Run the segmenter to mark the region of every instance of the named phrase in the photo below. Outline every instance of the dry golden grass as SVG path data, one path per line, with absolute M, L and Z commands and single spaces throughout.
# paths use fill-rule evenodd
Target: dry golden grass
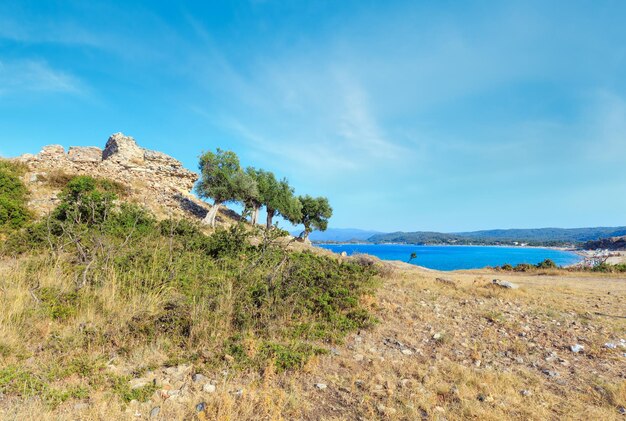
M 300 372 L 275 373 L 270 366 L 264 373 L 229 371 L 203 374 L 216 380 L 216 393 L 205 393 L 186 376 L 179 396 L 167 397 L 159 389 L 148 402 L 124 405 L 103 386 L 84 399 L 71 399 L 53 408 L 36 398 L 0 397 L 0 419 L 71 420 L 147 419 L 152 407 L 161 408 L 156 419 L 242 420 L 247 419 L 284 420 L 420 419 L 533 420 L 623 420 L 618 408 L 626 406 L 626 349 L 606 349 L 603 343 L 626 339 L 626 278 L 614 275 L 552 271 L 541 274 L 495 273 L 483 270 L 440 273 L 398 263 L 390 265 L 390 274 L 375 297 L 363 297 L 363 303 L 374 310 L 381 322 L 375 328 L 352 335 L 330 355 L 316 357 Z M 0 359 L 0 368 L 17 361 L 11 360 L 22 352 L 33 356 L 30 365 L 55 365 L 40 345 L 51 333 L 47 324 L 28 324 L 26 315 L 37 309 L 30 290 L 37 287 L 65 288 L 68 284 L 58 264 L 25 269 L 15 260 L 0 263 L 0 342 L 13 350 L 10 357 Z M 102 324 L 102 313 L 115 313 L 121 326 L 136 314 L 158 308 L 163 291 L 157 290 L 120 303 L 114 278 L 100 292 L 99 304 L 82 302 L 81 319 L 70 323 Z M 125 359 L 111 355 L 115 368 L 126 372 L 148 367 L 157 373 L 167 357 L 167 341 L 133 349 Z M 499 289 L 490 284 L 493 278 L 507 279 L 521 286 L 516 290 Z M 579 354 L 571 353 L 569 346 L 578 343 L 586 348 Z M 442 277 L 455 282 L 455 286 L 435 280 Z M 195 408 L 202 401 L 207 409 L 198 412 Z M 64 358 L 79 358 L 68 349 Z M 559 374 L 553 377 L 544 374 L 544 369 Z M 326 390 L 315 387 L 317 383 L 327 384 Z M 68 321 L 67 333 L 73 330 Z

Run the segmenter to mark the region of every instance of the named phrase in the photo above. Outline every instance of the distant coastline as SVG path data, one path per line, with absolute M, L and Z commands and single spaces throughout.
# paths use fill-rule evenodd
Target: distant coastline
M 486 246 L 521 247 L 546 247 L 569 250 L 593 250 L 609 248 L 618 249 L 622 242 L 610 241 L 626 236 L 626 226 L 618 227 L 560 228 L 514 229 L 500 229 L 466 232 L 446 233 L 431 231 L 379 233 L 371 234 L 372 231 L 353 229 L 330 229 L 326 232 L 319 232 L 310 239 L 315 244 L 382 244 L 435 245 Z
M 525 245 L 501 243 L 494 244 L 486 243 L 470 243 L 458 244 L 436 243 L 416 243 L 394 242 L 389 242 L 377 243 L 365 241 L 313 241 L 312 245 L 396 245 L 419 246 L 439 246 L 454 247 L 473 246 L 496 247 L 536 248 L 549 249 L 564 251 L 570 251 L 582 255 L 586 249 L 573 245 L 564 245 L 560 246 L 548 245 Z

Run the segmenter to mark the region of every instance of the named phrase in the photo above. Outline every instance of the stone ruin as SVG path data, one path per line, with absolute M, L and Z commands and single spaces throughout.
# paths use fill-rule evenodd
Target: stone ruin
M 86 175 L 110 179 L 121 183 L 129 188 L 130 200 L 145 206 L 161 218 L 172 216 L 192 215 L 203 218 L 210 206 L 189 194 L 198 178 L 198 174 L 184 168 L 181 162 L 161 152 L 145 149 L 139 146 L 133 138 L 120 133 L 110 136 L 103 150 L 97 147 L 70 147 L 67 153 L 61 145 L 46 145 L 37 155 L 26 154 L 14 159 L 29 167 L 25 180 L 31 192 L 31 204 L 37 213 L 44 214 L 56 206 L 58 191 L 51 191 L 46 185 L 45 180 L 55 173 L 61 173 L 71 175 Z

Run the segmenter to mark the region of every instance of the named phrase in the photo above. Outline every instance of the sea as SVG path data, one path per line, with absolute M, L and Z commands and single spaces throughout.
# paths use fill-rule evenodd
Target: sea
M 475 269 L 490 266 L 500 266 L 507 263 L 514 266 L 520 263 L 536 264 L 546 259 L 550 259 L 560 266 L 566 266 L 580 262 L 583 258 L 574 252 L 548 248 L 491 246 L 461 246 L 439 245 L 376 244 L 315 244 L 319 246 L 340 254 L 345 251 L 348 255 L 359 254 L 367 254 L 375 256 L 383 260 L 399 260 L 432 269 L 446 271 L 464 269 Z M 416 253 L 416 258 L 410 259 L 412 253 Z

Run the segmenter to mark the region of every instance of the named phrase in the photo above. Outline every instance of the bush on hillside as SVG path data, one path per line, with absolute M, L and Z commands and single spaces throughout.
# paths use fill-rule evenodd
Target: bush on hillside
M 17 229 L 23 226 L 30 220 L 31 216 L 26 205 L 28 197 L 28 191 L 20 177 L 25 172 L 24 168 L 17 164 L 8 161 L 0 160 L 0 231 L 12 230 Z
M 270 365 L 278 371 L 302 368 L 311 357 L 326 352 L 324 347 L 342 340 L 348 332 L 367 327 L 377 322 L 360 300 L 376 285 L 377 266 L 304 252 L 289 252 L 270 236 L 258 245 L 250 245 L 251 230 L 243 224 L 218 229 L 206 236 L 199 225 L 186 220 L 157 221 L 143 209 L 116 200 L 116 196 L 89 177 L 74 177 L 64 188 L 60 205 L 49 217 L 13 233 L 1 250 L 6 254 L 22 253 L 20 270 L 11 275 L 34 282 L 42 278 L 49 279 L 43 288 L 33 284 L 26 295 L 34 298 L 9 328 L 28 336 L 39 335 L 30 327 L 44 324 L 56 333 L 41 340 L 54 342 L 44 346 L 46 357 L 64 373 L 71 373 L 69 356 L 87 355 L 106 362 L 112 353 L 124 358 L 139 349 L 157 349 L 173 363 L 183 362 L 206 366 L 208 370 L 245 368 L 263 370 Z M 126 401 L 131 397 L 123 379 L 111 378 L 105 381 L 116 386 L 121 399 Z M 12 394 L 19 394 L 19 385 L 12 377 L 5 389 Z M 32 373 L 43 378 L 49 375 L 46 364 Z M 7 349 L 8 358 L 20 351 Z
M 526 263 L 520 263 L 515 266 L 511 265 L 507 263 L 501 266 L 495 268 L 503 271 L 528 272 L 532 271 L 536 269 L 548 269 L 559 268 L 554 261 L 550 259 L 545 259 L 545 260 L 534 265 Z

